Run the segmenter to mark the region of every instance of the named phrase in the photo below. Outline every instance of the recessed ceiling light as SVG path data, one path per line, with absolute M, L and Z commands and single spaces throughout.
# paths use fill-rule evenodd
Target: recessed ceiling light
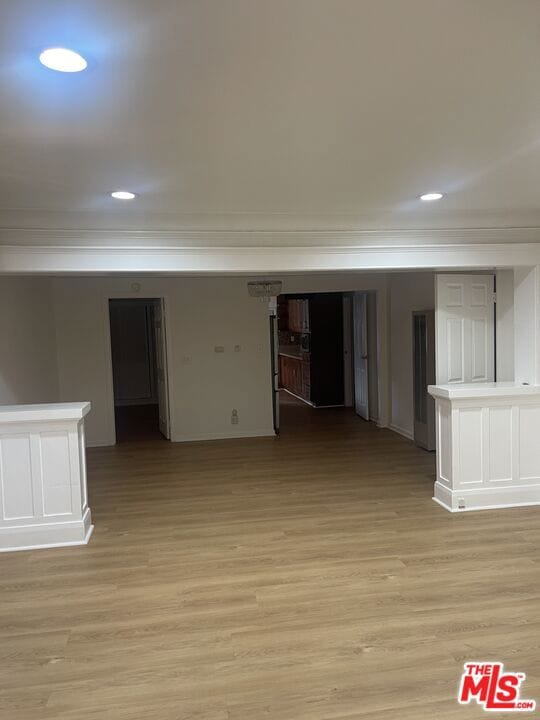
M 40 55 L 39 59 L 42 64 L 48 68 L 60 72 L 71 73 L 80 72 L 86 69 L 88 63 L 80 54 L 70 49 L 60 47 L 46 48 Z
M 132 200 L 136 198 L 136 194 L 132 192 L 128 191 L 118 190 L 119 191 L 114 191 L 109 194 L 115 199 L 122 200 Z
M 439 200 L 443 197 L 443 194 L 439 192 L 430 192 L 420 196 L 420 200 L 427 202 Z

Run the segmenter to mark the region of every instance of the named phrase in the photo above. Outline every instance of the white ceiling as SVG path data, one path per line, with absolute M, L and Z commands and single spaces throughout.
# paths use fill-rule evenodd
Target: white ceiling
M 167 229 L 245 229 L 422 228 L 540 226 L 540 2 L 536 0 L 88 0 L 0 0 L 0 227 Z M 90 60 L 90 70 L 76 76 L 51 73 L 36 62 L 41 48 L 61 44 L 78 50 Z M 137 201 L 126 205 L 110 199 L 106 193 L 119 187 L 141 193 Z M 431 189 L 448 193 L 443 201 L 428 206 L 415 197 Z

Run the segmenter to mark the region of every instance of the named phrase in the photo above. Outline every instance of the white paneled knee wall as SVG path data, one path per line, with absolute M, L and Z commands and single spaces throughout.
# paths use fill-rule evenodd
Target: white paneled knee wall
M 0 551 L 83 544 L 87 543 L 93 529 L 87 495 L 84 430 L 84 416 L 90 411 L 90 403 L 65 403 L 46 405 L 25 405 L 0 407 Z
M 430 386 L 429 391 L 436 401 L 437 463 L 437 479 L 435 484 L 434 499 L 449 510 L 456 511 L 540 504 L 540 387 L 522 385 L 512 382 L 465 384 Z

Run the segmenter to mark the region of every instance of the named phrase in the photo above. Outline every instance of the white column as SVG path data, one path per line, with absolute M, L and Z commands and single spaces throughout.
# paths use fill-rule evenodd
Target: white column
M 429 391 L 436 401 L 437 455 L 437 479 L 434 490 L 434 500 L 452 512 L 540 504 L 540 446 L 538 439 L 540 432 L 540 386 L 526 386 L 512 382 L 478 384 L 453 384 L 430 386 Z
M 90 411 L 90 403 L 64 403 L 56 404 L 6 406 L 0 407 L 0 552 L 48 547 L 87 544 L 93 529 L 87 495 L 84 431 L 84 416 Z

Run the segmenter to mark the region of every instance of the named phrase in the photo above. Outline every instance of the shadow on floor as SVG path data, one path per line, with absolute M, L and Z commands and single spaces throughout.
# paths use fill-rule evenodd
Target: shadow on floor
M 159 430 L 159 409 L 157 404 L 146 404 L 144 405 L 139 405 L 119 406 L 115 407 L 116 437 L 118 443 L 126 442 L 136 440 L 153 440 L 164 439 Z
M 284 390 L 280 390 L 280 434 L 285 436 L 294 433 L 302 433 L 316 431 L 326 431 L 330 428 L 342 427 L 343 429 L 348 428 L 358 431 L 359 426 L 364 425 L 368 428 L 370 424 L 359 418 L 352 407 L 326 407 L 316 408 L 298 399 Z

